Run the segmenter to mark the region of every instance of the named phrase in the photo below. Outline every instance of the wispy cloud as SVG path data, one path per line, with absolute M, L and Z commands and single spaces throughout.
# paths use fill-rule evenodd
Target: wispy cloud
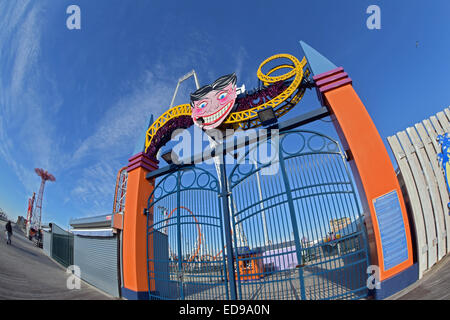
M 43 165 L 49 165 L 52 141 L 46 129 L 52 126 L 47 125 L 34 84 L 34 75 L 38 70 L 38 59 L 40 52 L 41 31 L 40 16 L 41 5 L 33 1 L 5 1 L 0 4 L 1 17 L 0 22 L 0 52 L 2 73 L 0 77 L 0 87 L 2 91 L 0 98 L 0 154 L 12 168 L 28 192 L 34 189 L 36 180 L 32 179 L 33 169 L 25 167 L 22 163 L 29 155 L 23 151 L 27 150 L 37 158 L 39 163 Z M 38 146 L 32 143 L 36 138 L 40 141 Z
M 87 203 L 92 203 L 97 211 L 112 208 L 113 195 L 116 175 L 120 168 L 127 164 L 127 159 L 131 156 L 140 137 L 148 124 L 150 114 L 154 114 L 156 118 L 169 107 L 173 85 L 160 81 L 152 72 L 146 71 L 137 81 L 131 92 L 125 95 L 112 105 L 97 124 L 93 134 L 84 140 L 75 151 L 73 157 L 68 166 L 77 166 L 81 164 L 83 168 L 79 179 L 77 179 L 71 192 L 72 195 Z

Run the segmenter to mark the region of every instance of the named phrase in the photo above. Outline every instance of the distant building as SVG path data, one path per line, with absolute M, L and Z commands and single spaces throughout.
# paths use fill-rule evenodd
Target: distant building
M 9 220 L 8 219 L 8 218 L 5 212 L 0 208 L 0 220 L 5 221 Z
M 351 219 L 347 217 L 342 217 L 344 218 L 335 219 L 331 219 L 329 223 L 330 223 L 330 226 L 331 232 L 337 233 L 340 230 L 351 224 Z
M 18 227 L 25 230 L 26 226 L 25 219 L 23 216 L 18 216 L 17 221 L 16 223 Z

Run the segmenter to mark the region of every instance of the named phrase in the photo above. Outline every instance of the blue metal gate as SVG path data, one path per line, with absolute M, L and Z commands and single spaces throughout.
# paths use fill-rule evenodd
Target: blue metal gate
M 149 198 L 149 204 L 147 212 L 147 251 L 149 294 L 151 299 L 206 299 L 210 300 L 229 299 L 228 283 L 226 273 L 224 236 L 222 220 L 221 203 L 219 197 L 219 184 L 217 178 L 205 169 L 192 166 L 179 169 L 158 179 L 153 192 Z
M 214 169 L 209 166 L 212 172 L 196 166 L 175 167 L 162 177 L 157 178 L 155 189 L 149 198 L 147 232 L 148 238 L 147 245 L 148 277 L 150 298 L 161 299 L 290 299 L 359 299 L 367 296 L 366 282 L 367 278 L 368 252 L 364 223 L 357 197 L 345 157 L 336 141 L 320 133 L 302 130 L 292 130 L 251 145 L 245 149 L 224 183 L 226 166 L 221 165 L 222 175 L 217 179 Z M 262 161 L 261 152 L 264 148 L 274 157 L 269 161 Z M 225 238 L 231 244 L 231 236 L 233 240 L 230 251 L 225 244 Z M 227 223 L 232 225 L 232 232 L 225 233 Z M 227 222 L 228 211 L 232 214 Z
M 260 141 L 247 150 L 230 173 L 231 198 L 233 217 L 237 286 L 239 299 L 358 299 L 367 296 L 366 286 L 368 257 L 365 229 L 357 198 L 345 158 L 337 142 L 327 136 L 311 131 L 294 130 L 281 134 L 277 143 L 272 140 Z M 272 143 L 269 149 L 278 150 L 273 160 L 263 163 L 258 155 L 262 144 Z

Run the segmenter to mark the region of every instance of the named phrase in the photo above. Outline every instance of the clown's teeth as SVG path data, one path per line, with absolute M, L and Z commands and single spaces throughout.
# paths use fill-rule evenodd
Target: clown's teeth
M 211 116 L 205 117 L 204 118 L 205 123 L 210 123 L 215 121 L 221 117 L 228 109 L 230 107 L 231 103 L 230 103 L 224 107 L 218 112 Z

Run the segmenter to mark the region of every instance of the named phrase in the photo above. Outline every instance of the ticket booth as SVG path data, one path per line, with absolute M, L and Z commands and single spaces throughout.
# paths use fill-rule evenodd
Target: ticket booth
M 239 270 L 240 280 L 254 280 L 262 278 L 264 272 L 262 252 L 261 250 L 251 250 L 246 247 L 242 248 L 237 248 L 236 254 L 238 265 Z M 236 272 L 236 280 L 239 278 Z

